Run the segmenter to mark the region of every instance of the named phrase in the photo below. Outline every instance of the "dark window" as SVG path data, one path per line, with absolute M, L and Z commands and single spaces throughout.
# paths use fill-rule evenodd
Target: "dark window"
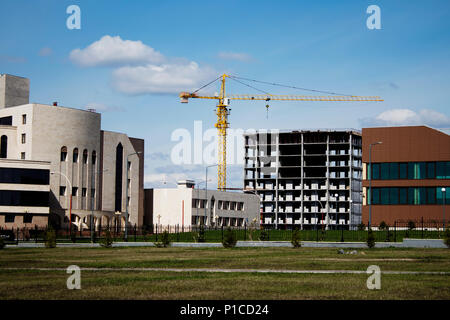
M 399 166 L 399 178 L 402 179 L 407 179 L 408 175 L 407 177 L 407 163 L 400 163 Z
M 382 163 L 381 166 L 381 179 L 384 180 L 388 180 L 390 172 L 389 173 L 390 168 L 390 164 L 388 163 Z
M 5 219 L 5 223 L 14 223 L 15 219 L 15 215 L 11 214 L 6 214 Z
M 78 148 L 75 148 L 73 151 L 73 163 L 78 163 Z
M 408 204 L 412 205 L 416 204 L 416 188 L 408 188 Z
M 430 179 L 435 179 L 436 177 L 435 168 L 435 164 L 434 162 L 430 162 L 428 163 L 427 164 L 427 178 Z
M 12 124 L 12 116 L 7 116 L 9 117 L 4 117 L 0 118 L 0 125 L 7 125 L 11 126 Z
M 94 198 L 95 196 L 95 191 L 96 193 L 95 189 L 91 189 L 91 197 Z
M 0 205 L 7 206 L 29 206 L 48 207 L 49 203 L 49 192 L 27 191 L 20 191 L 0 190 Z
M 32 184 L 36 184 L 49 185 L 49 170 L 35 169 L 6 168 L 0 168 L 0 183 Z
M 61 148 L 61 161 L 64 162 L 66 161 L 67 157 L 67 146 L 66 148 L 65 146 Z
M 373 172 L 372 170 L 373 176 L 373 180 L 377 180 L 380 179 L 380 164 L 376 163 L 371 165 L 374 167 L 373 168 Z
M 22 117 L 22 124 L 26 124 L 26 118 L 27 120 L 26 114 L 23 114 Z
M 381 197 L 380 202 L 382 205 L 386 205 L 390 204 L 389 201 L 389 188 L 381 188 Z
M 399 204 L 407 204 L 407 188 L 399 188 Z
M 32 223 L 32 221 L 33 215 L 29 214 L 25 214 L 23 218 L 23 223 Z
M 399 164 L 395 162 L 391 163 L 390 164 L 390 177 L 388 177 L 392 180 L 395 180 L 399 178 Z
M 78 187 L 72 187 L 72 196 L 77 196 L 78 192 Z
M 59 195 L 61 196 L 65 196 L 66 194 L 66 187 L 64 186 L 60 186 L 60 190 Z
M 422 205 L 427 204 L 427 188 L 423 187 L 419 187 L 421 188 L 418 188 L 418 194 L 419 198 L 418 200 L 418 204 Z
M 86 197 L 87 193 L 87 188 L 82 188 L 82 197 Z
M 399 203 L 399 189 L 395 187 L 391 187 L 389 193 L 389 201 L 391 205 L 395 205 Z
M 85 149 L 83 152 L 83 163 L 86 164 L 87 164 L 88 160 L 88 151 Z
M 119 143 L 116 148 L 116 163 L 115 190 L 115 211 L 122 211 L 122 195 L 123 163 L 123 147 L 121 143 Z
M 6 135 L 2 135 L 0 141 L 0 158 L 7 158 L 7 149 L 8 139 Z
M 427 190 L 427 204 L 436 204 L 436 189 L 434 188 L 426 188 Z
M 409 162 L 408 165 L 408 179 L 415 179 L 416 175 L 415 168 L 415 163 L 411 162 Z
M 427 174 L 426 173 L 426 162 L 419 162 L 417 165 L 417 174 L 416 179 L 426 179 Z
M 21 152 L 21 159 L 24 160 L 25 160 L 25 152 Z
M 372 204 L 380 204 L 380 189 L 378 188 L 373 188 L 372 191 L 372 195 L 373 199 L 372 200 Z
M 92 153 L 92 165 L 95 165 L 96 163 L 96 153 L 95 149 Z
M 24 132 L 21 136 L 21 143 L 24 144 L 26 143 L 26 135 Z

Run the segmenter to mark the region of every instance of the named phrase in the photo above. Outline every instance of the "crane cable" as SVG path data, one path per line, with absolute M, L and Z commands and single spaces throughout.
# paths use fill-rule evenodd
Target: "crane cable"
M 230 78 L 234 78 L 234 80 L 238 79 L 255 82 L 263 84 L 266 84 L 276 86 L 284 87 L 288 88 L 301 90 L 315 92 L 329 94 L 343 96 L 349 96 L 353 97 L 355 95 L 346 94 L 342 94 L 333 92 L 310 89 L 293 86 L 286 85 L 275 83 L 268 82 L 251 79 L 241 77 L 233 76 L 229 76 Z

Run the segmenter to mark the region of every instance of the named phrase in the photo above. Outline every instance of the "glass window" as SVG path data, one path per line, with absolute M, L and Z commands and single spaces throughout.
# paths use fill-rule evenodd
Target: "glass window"
M 389 175 L 390 165 L 389 163 L 382 163 L 381 166 L 381 179 L 383 180 L 387 180 L 389 179 Z
M 85 149 L 84 148 L 83 155 L 83 163 L 86 164 L 87 164 L 88 160 L 88 151 Z
M 427 164 L 427 179 L 434 179 L 436 178 L 435 169 L 435 162 L 430 162 L 428 163 Z
M 409 162 L 408 165 L 408 179 L 415 179 L 416 177 L 416 163 L 412 162 Z
M 415 204 L 416 204 L 416 188 L 408 188 L 408 204 L 412 205 Z
M 399 178 L 402 179 L 407 179 L 408 175 L 407 177 L 407 168 L 408 164 L 406 163 L 400 163 L 399 166 Z
M 399 203 L 402 204 L 407 204 L 407 188 L 399 188 Z
M 78 191 L 78 187 L 72 187 L 72 196 L 77 196 Z
M 427 198 L 426 200 L 427 192 L 427 188 L 423 187 L 419 187 L 421 188 L 418 188 L 418 199 L 417 204 L 423 205 L 427 203 Z
M 450 161 L 447 161 L 446 164 L 446 179 L 450 179 Z
M 21 159 L 23 160 L 27 159 L 26 158 L 25 152 L 21 152 Z
M 14 223 L 15 217 L 15 215 L 11 214 L 6 214 L 5 219 L 5 223 Z
M 94 165 L 96 164 L 96 152 L 95 149 L 92 153 L 92 162 L 91 160 L 93 166 Z
M 376 163 L 374 163 L 372 164 L 373 168 L 373 180 L 377 180 L 380 179 L 380 164 Z
M 399 164 L 396 162 L 392 162 L 394 163 L 390 163 L 390 179 L 395 180 L 399 178 Z
M 420 162 L 416 164 L 416 168 L 417 174 L 415 178 L 418 179 L 426 179 L 426 162 Z
M 23 114 L 22 117 L 22 124 L 26 124 L 26 114 Z
M 427 188 L 427 204 L 436 204 L 436 189 L 434 188 Z
M 66 161 L 67 155 L 67 147 L 62 147 L 61 150 L 61 161 Z
M 393 188 L 390 188 L 390 192 L 389 199 L 390 204 L 395 205 L 399 203 L 399 189 L 395 187 L 391 187 Z
M 61 196 L 65 196 L 66 191 L 66 187 L 64 186 L 60 186 L 60 190 L 59 195 Z
M 445 179 L 446 173 L 446 162 L 437 162 L 436 165 L 436 178 L 439 179 Z
M 21 136 L 21 143 L 24 144 L 26 143 L 26 135 L 24 132 Z
M 389 188 L 381 188 L 381 196 L 380 203 L 384 205 L 388 205 L 389 203 Z
M 73 151 L 73 163 L 78 163 L 78 148 L 75 148 Z
M 24 215 L 23 219 L 23 223 L 32 223 L 33 214 L 32 216 L 32 214 L 28 214 L 28 213 Z

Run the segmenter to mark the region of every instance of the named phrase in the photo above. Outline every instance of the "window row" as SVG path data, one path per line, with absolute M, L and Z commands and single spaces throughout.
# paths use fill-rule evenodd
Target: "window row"
M 372 180 L 386 180 L 409 179 L 411 180 L 416 179 L 450 179 L 450 161 L 442 161 L 440 162 L 402 162 L 380 163 L 372 163 L 372 168 L 368 165 L 369 170 L 367 172 L 367 179 L 370 179 L 370 172 Z
M 49 185 L 49 174 L 50 174 L 49 170 L 37 169 L 8 168 L 3 168 L 3 166 L 0 170 L 0 183 L 24 184 Z
M 6 214 L 5 217 L 5 223 L 14 223 L 15 221 L 16 215 L 14 214 Z M 25 214 L 27 215 L 23 215 L 23 223 L 32 223 L 33 219 L 33 215 L 29 214 Z
M 382 188 L 372 188 L 372 205 L 421 205 L 450 203 L 450 189 L 446 186 L 442 191 L 443 187 L 386 187 Z M 369 202 L 370 204 L 370 197 Z
M 67 188 L 66 186 L 60 186 L 59 195 L 62 196 L 66 196 Z M 74 197 L 79 196 L 79 188 L 77 187 L 72 187 L 72 190 L 71 195 Z M 87 195 L 87 188 L 81 188 L 81 195 L 82 197 L 86 197 Z M 95 190 L 93 187 L 91 190 L 91 197 L 95 197 Z
M 49 207 L 49 192 L 25 191 L 20 191 L 0 190 L 0 206 L 27 206 L 34 207 L 32 206 L 41 207 Z
M 67 147 L 63 146 L 61 149 L 60 161 L 63 162 L 67 161 Z M 79 153 L 78 148 L 74 148 L 73 151 L 72 162 L 74 163 L 78 163 L 79 161 Z M 84 164 L 88 164 L 88 151 L 89 150 L 85 149 L 83 151 L 82 160 Z M 92 165 L 95 165 L 96 161 L 96 150 L 92 151 L 91 160 Z

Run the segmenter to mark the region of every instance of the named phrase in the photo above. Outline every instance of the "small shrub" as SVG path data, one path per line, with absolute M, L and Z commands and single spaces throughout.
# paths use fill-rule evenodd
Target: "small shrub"
M 3 239 L 0 235 L 0 250 L 4 248 L 5 246 L 5 244 Z
M 50 226 L 48 226 L 45 232 L 45 247 L 48 248 L 55 248 L 56 246 L 56 233 L 54 229 Z
M 416 227 L 415 222 L 411 220 L 409 220 L 408 223 L 408 229 L 410 230 L 414 230 Z
M 198 232 L 194 234 L 194 239 L 196 242 L 200 242 L 202 243 L 206 241 L 205 238 L 205 229 L 203 225 L 201 225 Z
M 171 244 L 170 236 L 168 231 L 164 231 L 160 236 L 160 241 L 156 242 L 154 242 L 155 246 L 159 248 L 164 247 L 164 248 L 170 246 Z
M 112 247 L 113 241 L 113 239 L 111 233 L 109 229 L 108 228 L 105 232 L 105 236 L 100 241 L 100 245 L 105 248 L 109 248 Z
M 291 242 L 294 248 L 300 248 L 301 246 L 301 239 L 299 230 L 296 228 L 293 232 Z
M 379 225 L 379 230 L 389 230 L 389 227 L 385 221 L 381 221 L 381 223 Z
M 450 248 L 450 229 L 448 228 L 447 227 L 444 235 L 444 242 L 447 247 Z
M 236 234 L 228 227 L 224 234 L 224 238 L 222 243 L 225 248 L 234 248 L 237 242 Z
M 269 239 L 268 231 L 263 229 L 263 231 L 262 229 L 259 236 L 259 240 L 262 241 L 268 241 Z
M 369 229 L 368 234 L 367 240 L 367 244 L 368 248 L 373 248 L 375 245 L 375 237 L 373 232 L 372 229 Z

